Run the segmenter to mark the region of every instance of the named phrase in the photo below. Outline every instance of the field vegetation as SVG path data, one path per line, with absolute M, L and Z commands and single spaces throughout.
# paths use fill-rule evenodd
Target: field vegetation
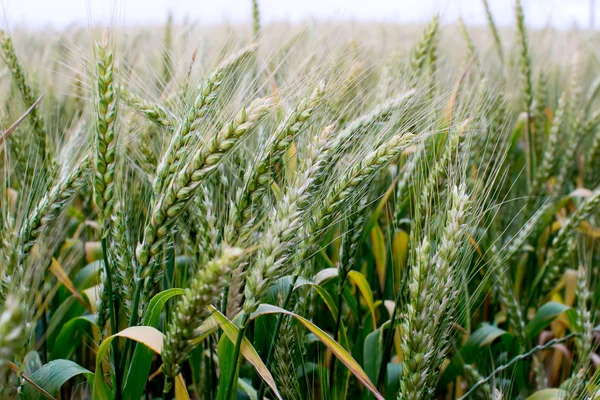
M 488 26 L 444 25 L 436 15 L 425 27 L 346 22 L 261 25 L 259 4 L 254 0 L 251 26 L 205 26 L 168 19 L 164 27 L 71 27 L 59 32 L 18 30 L 0 35 L 0 185 L 0 398 L 125 400 L 134 399 L 487 399 L 600 399 L 599 338 L 600 255 L 596 241 L 600 235 L 600 63 L 595 31 L 529 30 L 519 0 L 514 1 L 515 28 L 497 28 L 487 3 Z

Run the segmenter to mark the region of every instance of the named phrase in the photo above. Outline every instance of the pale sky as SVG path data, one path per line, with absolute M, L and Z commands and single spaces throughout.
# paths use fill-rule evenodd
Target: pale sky
M 181 21 L 186 17 L 201 23 L 236 22 L 248 22 L 250 17 L 250 0 L 0 0 L 3 28 L 25 24 L 29 27 L 40 28 L 50 25 L 59 28 L 75 22 L 85 25 L 90 22 L 107 24 L 111 22 L 119 24 L 140 23 L 164 23 L 168 11 L 172 11 L 175 19 Z M 453 22 L 460 15 L 470 24 L 486 24 L 481 0 L 259 0 L 262 20 L 267 22 L 277 20 L 297 20 L 310 17 L 398 22 L 416 22 L 427 21 L 436 12 L 440 12 L 443 22 Z M 528 24 L 537 27 L 549 24 L 559 28 L 568 28 L 576 24 L 580 27 L 589 27 L 590 0 L 522 0 Z M 512 25 L 514 0 L 488 0 L 499 25 Z M 598 0 L 596 9 L 600 8 Z

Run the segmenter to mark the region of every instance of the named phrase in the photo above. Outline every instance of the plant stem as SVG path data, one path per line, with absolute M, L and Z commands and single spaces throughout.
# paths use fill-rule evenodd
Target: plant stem
M 143 286 L 143 279 L 139 278 L 136 282 L 135 290 L 133 300 L 129 323 L 128 322 L 128 327 L 136 326 L 139 319 L 139 315 L 138 310 L 141 293 Z M 120 365 L 120 370 L 125 371 L 126 364 L 130 354 L 133 343 L 129 339 L 125 339 L 124 350 L 121 356 Z
M 407 279 L 404 279 L 402 284 L 398 291 L 395 301 L 394 305 L 394 309 L 391 317 L 389 330 L 386 335 L 382 354 L 382 358 L 377 378 L 377 382 L 376 387 L 381 388 L 384 382 L 385 375 L 387 367 L 387 356 L 390 352 L 392 347 L 395 330 L 395 324 L 397 317 L 400 302 L 404 288 L 405 283 Z
M 278 338 L 278 334 L 280 329 L 285 315 L 281 313 L 278 315 L 273 335 L 269 347 L 265 364 L 266 368 L 269 369 L 272 359 Z M 287 309 L 292 296 L 293 290 L 299 275 L 293 275 L 284 300 L 282 306 L 283 309 Z M 263 398 L 266 390 L 266 385 L 261 379 L 261 382 L 258 393 L 257 398 L 259 400 Z
M 339 333 L 341 326 L 343 299 L 343 294 L 347 280 L 345 276 L 339 284 L 338 295 L 338 307 L 336 319 L 336 324 L 333 336 L 333 339 L 337 341 Z M 336 358 L 332 356 L 329 367 L 329 386 L 333 396 L 334 385 L 335 381 L 335 372 Z
M 117 325 L 115 309 L 115 299 L 113 295 L 112 280 L 111 272 L 108 260 L 107 243 L 106 237 L 104 235 L 101 240 L 104 262 L 106 278 L 106 282 L 109 300 L 109 308 L 111 336 L 117 333 Z M 115 400 L 121 400 L 121 377 L 119 365 L 119 355 L 118 340 L 112 340 L 114 372 L 115 376 Z
M 243 314 L 241 324 L 236 341 L 233 355 L 233 359 L 235 363 L 235 366 L 229 379 L 228 385 L 225 394 L 224 400 L 229 400 L 232 396 L 233 388 L 235 385 L 237 370 L 239 367 L 239 359 L 241 347 L 242 342 L 245 335 L 246 330 L 248 326 L 249 316 L 248 314 Z
M 211 334 L 208 338 L 209 356 L 207 360 L 208 365 L 206 369 L 207 371 L 206 376 L 207 374 L 207 383 L 206 387 L 207 393 L 207 399 L 213 399 L 213 382 L 215 375 L 215 365 L 213 357 L 213 337 Z

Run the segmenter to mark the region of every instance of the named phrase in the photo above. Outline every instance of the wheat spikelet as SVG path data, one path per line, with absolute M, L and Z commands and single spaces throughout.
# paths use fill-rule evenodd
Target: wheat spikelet
M 484 7 L 489 28 L 492 34 L 498 55 L 501 62 L 504 62 L 504 57 L 503 48 L 500 36 L 492 14 L 487 0 L 482 0 Z
M 114 80 L 114 61 L 112 51 L 106 47 L 108 42 L 103 43 L 96 42 L 96 120 L 94 140 L 95 144 L 94 161 L 94 200 L 99 210 L 99 215 L 101 224 L 109 223 L 114 203 L 114 177 L 115 171 L 116 135 L 117 97 Z
M 545 262 L 543 270 L 544 274 L 541 283 L 542 293 L 546 294 L 549 290 L 553 288 L 563 271 L 564 265 L 568 261 L 572 238 L 573 233 L 590 214 L 596 211 L 600 203 L 600 188 L 597 188 L 584 202 L 564 223 L 553 240 L 551 248 L 552 252 Z
M 162 353 L 163 363 L 162 369 L 165 375 L 165 392 L 169 392 L 172 379 L 179 373 L 182 364 L 188 357 L 192 347 L 188 341 L 193 338 L 193 333 L 203 319 L 209 315 L 208 306 L 215 303 L 222 289 L 227 283 L 227 278 L 232 267 L 243 255 L 243 251 L 238 248 L 234 248 L 224 245 L 220 255 L 207 262 L 198 272 L 189 285 L 184 295 L 178 302 L 166 331 Z
M 253 219 L 256 215 L 256 209 L 259 204 L 266 189 L 273 179 L 275 165 L 280 162 L 283 155 L 288 149 L 296 135 L 300 133 L 321 101 L 323 86 L 318 86 L 311 95 L 303 99 L 295 109 L 286 117 L 285 121 L 281 123 L 268 143 L 262 157 L 257 162 L 253 168 L 249 170 L 248 178 L 246 178 L 243 186 L 239 191 L 236 199 L 231 210 L 231 215 L 225 235 L 225 240 L 231 242 L 234 234 L 243 237 L 252 229 Z
M 134 93 L 123 85 L 119 89 L 119 93 L 123 102 L 136 111 L 143 115 L 151 121 L 162 127 L 173 129 L 177 124 L 175 117 L 173 116 L 171 112 L 161 105 L 144 98 L 139 95 Z
M 150 265 L 150 261 L 157 256 L 166 242 L 171 228 L 206 179 L 218 166 L 223 159 L 236 145 L 262 118 L 272 106 L 272 101 L 268 98 L 260 98 L 251 103 L 248 107 L 244 107 L 235 119 L 225 125 L 217 134 L 212 137 L 206 145 L 193 154 L 187 164 L 183 166 L 169 185 L 163 188 L 154 199 L 151 208 L 151 213 L 144 230 L 144 238 L 136 250 L 136 256 L 139 263 L 139 276 L 149 279 L 147 290 L 153 287 L 157 272 L 157 267 Z
M 26 106 L 29 107 L 35 103 L 37 98 L 19 61 L 12 43 L 12 39 L 0 30 L 0 49 L 2 50 L 4 57 L 12 76 L 14 84 L 16 85 L 21 95 Z M 38 108 L 34 107 L 30 112 L 28 117 L 31 122 L 34 131 L 37 144 L 38 153 L 41 161 L 43 160 L 47 166 L 52 164 L 53 160 L 48 141 L 48 136 L 43 118 L 40 113 Z
M 57 181 L 52 188 L 38 203 L 30 212 L 21 229 L 19 235 L 20 248 L 19 255 L 21 262 L 29 253 L 42 233 L 54 222 L 67 205 L 84 185 L 86 181 L 86 175 L 90 167 L 89 157 L 85 157 L 73 170 Z
M 187 145 L 209 111 L 216 98 L 220 86 L 226 72 L 240 63 L 252 54 L 256 48 L 255 44 L 246 47 L 221 63 L 217 68 L 200 86 L 197 95 L 183 120 L 174 131 L 167 149 L 160 160 L 153 185 L 155 194 L 159 193 L 162 188 L 170 183 L 170 181 L 181 166 L 188 152 Z

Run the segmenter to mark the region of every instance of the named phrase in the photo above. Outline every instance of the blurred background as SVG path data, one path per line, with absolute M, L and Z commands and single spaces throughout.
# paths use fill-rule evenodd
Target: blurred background
M 4 29 L 24 26 L 35 29 L 53 27 L 59 29 L 74 23 L 81 24 L 163 24 L 169 11 L 176 20 L 192 20 L 205 24 L 248 22 L 250 15 L 250 1 L 244 0 L 0 0 Z M 365 21 L 382 21 L 398 23 L 416 23 L 428 21 L 435 12 L 439 12 L 443 22 L 454 22 L 460 15 L 469 25 L 485 25 L 485 16 L 480 0 L 304 0 L 300 1 L 282 0 L 261 0 L 261 17 L 266 23 L 274 21 L 294 21 L 308 18 L 327 19 L 343 19 Z M 535 27 L 551 26 L 560 29 L 597 27 L 596 15 L 600 0 L 522 0 L 528 24 Z M 513 25 L 513 0 L 488 0 L 498 25 Z

